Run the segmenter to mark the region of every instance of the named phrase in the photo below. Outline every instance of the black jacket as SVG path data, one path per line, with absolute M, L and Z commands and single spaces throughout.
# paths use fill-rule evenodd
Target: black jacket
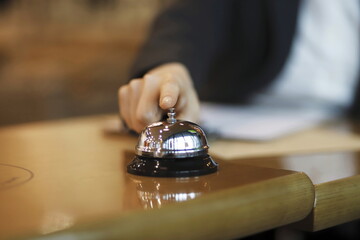
M 267 87 L 277 76 L 287 60 L 296 29 L 300 0 L 179 0 L 168 9 L 160 14 L 153 24 L 153 28 L 134 65 L 132 72 L 132 77 L 140 77 L 147 71 L 154 67 L 167 62 L 180 62 L 187 66 L 195 83 L 200 99 L 209 101 L 245 103 L 255 93 Z M 356 115 L 360 114 L 357 104 L 360 100 L 360 95 L 358 90 L 357 92 L 351 112 Z

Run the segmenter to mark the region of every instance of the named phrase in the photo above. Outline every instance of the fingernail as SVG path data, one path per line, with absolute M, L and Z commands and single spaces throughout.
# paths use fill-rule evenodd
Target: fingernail
M 161 105 L 167 107 L 171 107 L 172 101 L 172 97 L 168 96 L 166 96 L 162 99 L 161 104 Z

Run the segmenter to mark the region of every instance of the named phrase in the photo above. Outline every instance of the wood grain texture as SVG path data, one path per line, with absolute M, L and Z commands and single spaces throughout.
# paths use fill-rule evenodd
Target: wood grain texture
M 355 176 L 325 183 L 315 185 L 316 196 L 316 200 L 314 208 L 309 216 L 308 216 L 303 220 L 295 224 L 294 226 L 300 229 L 310 231 L 317 231 L 355 220 L 360 218 L 360 175 Z
M 348 222 L 353 220 L 360 219 L 360 158 L 358 152 L 331 152 L 327 153 L 287 155 L 281 157 L 244 159 L 235 160 L 230 162 L 245 164 L 253 166 L 292 170 L 294 171 L 303 172 L 309 176 L 313 183 L 315 188 L 315 194 L 316 198 L 314 208 L 310 215 L 306 218 L 293 226 L 307 231 L 317 231 Z

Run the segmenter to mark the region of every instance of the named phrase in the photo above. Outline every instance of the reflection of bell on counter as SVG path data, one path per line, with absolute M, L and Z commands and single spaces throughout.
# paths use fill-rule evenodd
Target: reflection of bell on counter
M 142 206 L 146 209 L 151 208 L 159 208 L 166 204 L 185 201 L 197 198 L 205 193 L 209 192 L 211 188 L 210 183 L 212 178 L 150 178 L 146 178 L 139 176 L 134 176 L 130 178 L 136 185 L 137 196 L 140 201 Z
M 132 174 L 144 176 L 165 177 L 186 177 L 202 175 L 212 173 L 217 171 L 217 165 L 208 154 L 208 146 L 205 134 L 201 128 L 195 123 L 175 119 L 175 115 L 174 108 L 171 108 L 168 114 L 168 118 L 166 121 L 153 123 L 145 128 L 140 135 L 135 151 L 136 155 L 133 161 L 127 167 L 127 171 Z

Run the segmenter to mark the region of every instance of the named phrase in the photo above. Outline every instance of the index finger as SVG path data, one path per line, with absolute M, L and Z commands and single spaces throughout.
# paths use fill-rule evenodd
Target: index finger
M 145 124 L 147 124 L 160 120 L 161 117 L 161 113 L 158 105 L 158 101 L 160 93 L 160 81 L 158 76 L 150 75 L 145 75 L 144 78 L 144 83 L 141 95 L 139 100 L 138 107 L 136 111 L 136 118 L 141 122 Z
M 176 81 L 167 80 L 162 86 L 160 92 L 159 106 L 163 109 L 165 110 L 175 106 L 177 102 L 179 97 L 180 89 Z

